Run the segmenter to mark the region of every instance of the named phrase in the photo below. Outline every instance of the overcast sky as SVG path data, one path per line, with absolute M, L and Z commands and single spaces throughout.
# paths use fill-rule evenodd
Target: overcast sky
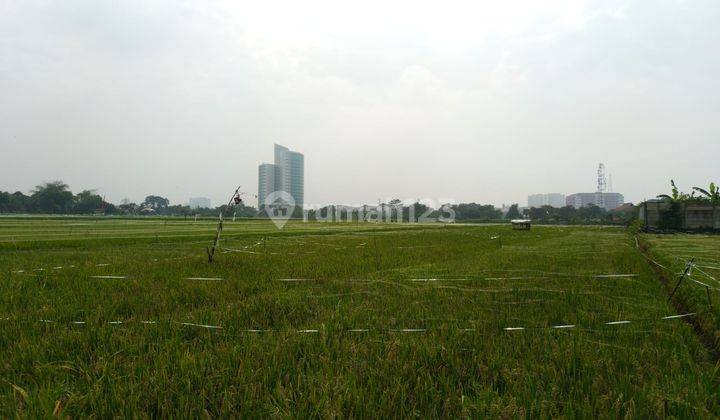
M 447 199 L 497 204 L 517 202 L 525 205 L 528 193 L 595 191 L 597 163 L 604 162 L 613 177 L 614 190 L 634 202 L 668 190 L 670 177 L 685 189 L 720 179 L 720 1 L 694 1 L 472 1 L 250 1 L 0 1 L 0 190 L 27 191 L 42 181 L 62 179 L 75 191 L 95 189 L 112 201 L 141 201 L 148 193 L 166 196 L 174 203 L 185 203 L 190 196 L 207 196 L 220 205 L 239 183 L 250 195 L 257 192 L 257 165 L 272 160 L 275 141 L 305 154 L 305 195 L 307 203 L 371 203 L 385 197 Z

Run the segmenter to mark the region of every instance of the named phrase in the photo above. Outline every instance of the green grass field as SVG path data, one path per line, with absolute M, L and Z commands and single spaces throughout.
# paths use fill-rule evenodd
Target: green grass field
M 208 265 L 205 250 L 215 232 L 213 221 L 133 219 L 125 220 L 0 218 L 0 417 L 90 416 L 168 417 L 240 415 L 244 417 L 409 417 L 413 416 L 650 417 L 712 418 L 720 415 L 718 366 L 684 318 L 664 318 L 679 314 L 633 239 L 621 228 L 535 227 L 530 231 L 512 231 L 509 226 L 420 225 L 292 222 L 279 231 L 267 220 L 228 222 L 216 262 Z

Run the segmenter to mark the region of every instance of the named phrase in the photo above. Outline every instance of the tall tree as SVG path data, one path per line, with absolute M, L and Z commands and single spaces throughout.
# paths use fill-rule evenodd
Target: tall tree
M 30 198 L 32 210 L 37 213 L 58 214 L 67 213 L 72 210 L 73 202 L 73 194 L 69 189 L 68 185 L 59 180 L 52 182 L 47 182 L 41 185 L 36 186 L 33 190 Z
M 151 195 L 147 196 L 141 206 L 146 209 L 150 209 L 156 212 L 160 212 L 166 209 L 169 205 L 169 199 L 159 196 Z
M 522 216 L 521 215 L 518 209 L 518 204 L 517 203 L 511 205 L 506 215 L 506 218 L 511 220 L 514 219 L 518 219 Z
M 422 217 L 428 208 L 427 206 L 418 202 L 414 202 L 414 203 L 406 207 L 402 207 L 402 221 L 413 222 L 418 222 L 419 218 Z
M 139 207 L 136 203 L 127 202 L 119 205 L 117 208 L 120 213 L 126 215 L 134 215 L 139 211 Z
M 96 194 L 94 190 L 84 190 L 76 195 L 74 198 L 74 212 L 80 214 L 91 214 L 103 208 L 103 198 Z
M 402 221 L 404 212 L 403 207 L 402 200 L 396 198 L 391 200 L 385 207 L 386 215 L 383 217 L 387 217 L 387 221 L 397 220 L 398 221 Z

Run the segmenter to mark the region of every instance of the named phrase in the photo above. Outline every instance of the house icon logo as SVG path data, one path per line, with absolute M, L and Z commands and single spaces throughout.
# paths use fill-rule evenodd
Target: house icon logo
M 269 217 L 278 228 L 278 229 L 282 229 L 290 218 L 291 218 L 294 212 L 296 205 L 295 201 L 291 194 L 285 191 L 274 191 L 267 196 L 264 203 L 266 211 Z

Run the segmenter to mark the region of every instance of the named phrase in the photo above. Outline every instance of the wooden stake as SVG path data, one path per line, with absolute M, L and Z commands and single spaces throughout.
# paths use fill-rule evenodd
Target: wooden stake
M 712 309 L 712 303 L 710 294 L 708 285 L 707 287 L 706 285 L 706 290 L 708 302 L 708 304 Z
M 670 301 L 678 289 L 682 281 L 689 273 L 692 267 L 693 262 L 695 258 L 691 258 L 686 265 L 684 270 L 679 280 L 671 294 L 668 300 L 669 301 Z

